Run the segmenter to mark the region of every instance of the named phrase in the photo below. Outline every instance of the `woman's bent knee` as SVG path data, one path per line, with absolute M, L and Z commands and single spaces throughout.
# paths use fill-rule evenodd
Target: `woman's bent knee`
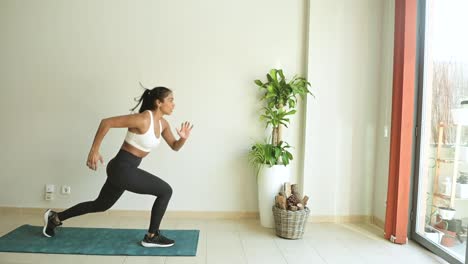
M 172 187 L 169 185 L 167 185 L 164 191 L 164 192 L 163 196 L 166 197 L 168 198 L 166 199 L 170 199 L 172 195 L 173 191 Z
M 172 187 L 168 184 L 166 185 L 165 185 L 163 189 L 159 189 L 156 195 L 157 196 L 161 198 L 169 200 L 171 198 L 173 191 Z
M 168 187 L 168 197 L 170 198 L 172 196 L 173 190 L 171 186 L 169 184 Z

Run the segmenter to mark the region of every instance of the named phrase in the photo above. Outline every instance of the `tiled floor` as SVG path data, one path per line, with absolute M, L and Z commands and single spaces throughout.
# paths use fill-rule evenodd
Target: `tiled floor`
M 138 257 L 116 256 L 107 257 L 102 256 L 65 255 L 0 253 L 0 264 L 21 263 L 59 263 L 68 264 L 77 263 L 81 264 L 94 263 L 123 263 L 127 264 L 160 263 L 172 264 L 181 263 L 237 264 L 248 263 L 266 263 L 270 264 L 281 263 L 303 264 L 342 263 L 409 263 L 413 264 L 422 263 L 447 263 L 411 241 L 408 245 L 395 245 L 383 239 L 381 230 L 369 224 L 324 224 L 308 223 L 304 237 L 300 240 L 286 240 L 275 236 L 274 230 L 261 227 L 258 220 L 253 219 L 237 220 L 164 219 L 162 229 L 201 229 L 197 257 Z M 124 228 L 146 228 L 150 219 L 127 216 L 123 217 L 114 217 L 104 214 L 93 214 L 70 219 L 63 224 L 67 226 L 105 227 Z M 0 235 L 3 235 L 20 225 L 25 224 L 41 225 L 41 215 L 9 214 L 0 216 Z

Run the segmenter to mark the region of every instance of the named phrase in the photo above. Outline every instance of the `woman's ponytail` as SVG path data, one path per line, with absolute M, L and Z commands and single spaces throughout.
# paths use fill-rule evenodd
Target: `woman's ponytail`
M 142 102 L 145 98 L 145 97 L 149 97 L 150 90 L 146 88 L 144 88 L 144 90 L 143 94 L 139 97 L 135 97 L 134 99 L 137 103 L 137 105 L 131 109 L 130 110 L 131 112 L 135 112 L 134 111 Z
M 156 100 L 160 100 L 162 103 L 166 97 L 172 92 L 171 90 L 165 87 L 156 87 L 152 89 L 148 89 L 141 86 L 145 89 L 143 93 L 140 97 L 134 98 L 134 100 L 138 102 L 137 105 L 133 108 L 129 110 L 133 112 L 141 103 L 141 106 L 139 110 L 139 114 L 147 110 L 155 110 L 156 108 Z

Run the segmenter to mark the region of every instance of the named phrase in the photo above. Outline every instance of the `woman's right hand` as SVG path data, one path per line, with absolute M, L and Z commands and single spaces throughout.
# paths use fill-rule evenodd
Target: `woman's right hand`
M 104 165 L 104 161 L 101 155 L 100 155 L 98 151 L 95 151 L 91 150 L 88 156 L 88 157 L 86 165 L 91 169 L 95 171 L 97 170 L 98 161 L 100 161 L 102 165 L 103 163 Z

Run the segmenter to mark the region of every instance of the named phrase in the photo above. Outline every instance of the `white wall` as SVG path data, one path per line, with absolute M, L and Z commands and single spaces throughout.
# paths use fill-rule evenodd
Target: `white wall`
M 173 127 L 187 119 L 196 124 L 191 139 L 180 152 L 171 152 L 167 146 L 160 147 L 143 161 L 142 168 L 162 177 L 174 187 L 174 195 L 168 210 L 209 211 L 257 211 L 256 183 L 253 172 L 247 165 L 246 154 L 251 143 L 262 138 L 264 126 L 258 120 L 258 92 L 252 81 L 265 75 L 271 67 L 282 67 L 288 75 L 307 73 L 316 94 L 316 99 L 308 99 L 306 111 L 301 106 L 289 129 L 284 130 L 285 140 L 295 147 L 292 167 L 293 181 L 304 182 L 304 192 L 311 197 L 310 204 L 313 215 L 375 215 L 383 220 L 385 210 L 388 158 L 388 139 L 383 138 L 383 126 L 389 125 L 390 77 L 393 42 L 393 6 L 387 1 L 364 0 L 296 1 L 217 1 L 213 0 L 195 1 L 92 1 L 68 2 L 48 1 L 0 1 L 0 27 L 2 38 L 0 45 L 0 108 L 2 122 L 0 184 L 7 187 L 0 192 L 0 206 L 65 208 L 79 202 L 95 198 L 106 176 L 103 167 L 96 173 L 88 170 L 84 164 L 99 120 L 105 117 L 124 114 L 134 105 L 132 99 L 140 94 L 139 81 L 147 86 L 164 85 L 174 89 L 177 110 L 168 118 Z M 126 193 L 113 208 L 121 209 L 149 210 L 154 198 Z M 125 129 L 109 131 L 101 150 L 107 162 L 114 156 L 122 142 Z M 43 187 L 47 183 L 72 185 L 72 193 L 70 197 L 59 195 L 51 202 L 43 201 Z
M 390 143 L 391 121 L 392 94 L 393 76 L 393 60 L 395 9 L 395 2 L 392 0 L 390 1 L 384 1 L 383 5 L 382 20 L 382 30 L 381 37 L 382 41 L 381 60 L 379 66 L 381 70 L 380 79 L 380 91 L 378 111 L 379 118 L 376 141 L 376 165 L 373 199 L 373 216 L 384 222 L 386 211 L 386 204 L 388 184 L 389 157 Z
M 311 196 L 311 214 L 317 216 L 372 215 L 374 197 L 373 192 L 376 179 L 376 165 L 379 158 L 378 154 L 384 152 L 383 148 L 376 148 L 376 144 L 384 139 L 379 122 L 381 107 L 380 97 L 382 90 L 388 88 L 387 84 L 383 84 L 381 79 L 382 69 L 381 55 L 382 49 L 382 15 L 385 1 L 367 0 L 333 0 L 327 1 L 311 0 L 310 7 L 308 71 L 308 77 L 315 89 L 316 99 L 308 97 L 306 114 L 304 184 L 305 193 Z
M 305 73 L 305 1 L 256 0 L 224 1 L 209 0 L 139 1 L 122 0 L 54 1 L 0 0 L 0 29 L 2 40 L 0 44 L 0 116 L 2 120 L 0 182 L 0 206 L 64 208 L 96 197 L 106 177 L 104 167 L 94 173 L 85 167 L 86 157 L 100 119 L 110 116 L 126 114 L 134 104 L 133 99 L 142 92 L 138 87 L 139 80 L 146 86 L 165 85 L 175 90 L 176 110 L 169 120 L 173 127 L 188 119 L 195 124 L 192 137 L 181 152 L 171 152 L 167 146 L 161 147 L 144 160 L 141 167 L 167 180 L 174 187 L 174 194 L 168 210 L 213 211 L 257 211 L 256 181 L 252 171 L 247 165 L 246 154 L 250 145 L 263 135 L 263 125 L 258 120 L 258 92 L 252 80 L 263 77 L 271 67 L 282 66 L 287 74 Z M 285 139 L 296 148 L 294 152 L 296 159 L 292 166 L 293 175 L 297 178 L 301 169 L 302 126 L 300 113 L 295 118 L 290 129 L 285 132 Z M 109 132 L 102 146 L 101 151 L 107 162 L 115 155 L 123 140 L 125 129 L 117 129 Z M 114 208 L 121 209 L 150 209 L 153 201 L 151 197 L 126 193 Z M 58 195 L 53 202 L 43 201 L 43 187 L 47 183 L 72 185 L 72 194 L 68 197 Z M 313 83 L 322 90 L 327 90 L 322 83 Z M 316 102 L 327 103 L 322 94 Z

